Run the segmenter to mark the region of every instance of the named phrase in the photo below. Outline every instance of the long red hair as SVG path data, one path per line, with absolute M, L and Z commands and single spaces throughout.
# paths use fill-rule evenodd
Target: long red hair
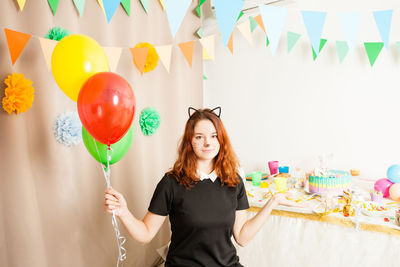
M 178 182 L 188 188 L 190 188 L 200 180 L 197 173 L 197 157 L 194 152 L 192 145 L 192 140 L 194 136 L 194 129 L 196 124 L 201 120 L 208 120 L 212 122 L 216 130 L 220 148 L 219 152 L 214 159 L 214 168 L 217 175 L 220 178 L 222 185 L 226 185 L 230 187 L 235 187 L 240 181 L 238 177 L 238 159 L 232 148 L 230 141 L 224 126 L 221 120 L 214 112 L 209 109 L 200 109 L 195 112 L 188 120 L 185 127 L 185 130 L 178 149 L 178 157 L 172 169 L 168 174 L 172 174 Z

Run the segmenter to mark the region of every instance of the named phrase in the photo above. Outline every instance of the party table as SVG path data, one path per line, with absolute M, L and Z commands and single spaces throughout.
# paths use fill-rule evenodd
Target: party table
M 373 187 L 373 181 L 368 181 L 361 179 L 353 178 L 352 187 L 353 194 L 357 196 L 357 201 L 353 201 L 353 205 L 357 208 L 355 217 L 344 217 L 340 209 L 344 204 L 339 198 L 336 209 L 324 209 L 325 199 L 308 194 L 302 189 L 292 189 L 294 201 L 305 204 L 306 208 L 296 208 L 280 206 L 273 210 L 272 215 L 254 239 L 245 247 L 238 247 L 238 254 L 243 265 L 256 267 L 263 266 L 363 266 L 400 266 L 400 228 L 394 220 L 396 210 L 399 208 L 399 203 L 385 199 L 382 204 L 388 209 L 380 214 L 370 214 L 364 205 L 369 203 L 369 193 Z M 245 182 L 250 205 L 249 214 L 253 217 L 276 191 L 274 183 L 270 182 L 267 188 L 254 187 L 251 182 Z

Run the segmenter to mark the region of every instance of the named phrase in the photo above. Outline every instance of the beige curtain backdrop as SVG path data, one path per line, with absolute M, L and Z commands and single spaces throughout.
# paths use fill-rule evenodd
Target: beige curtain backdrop
M 57 13 L 54 17 L 46 0 L 27 0 L 24 10 L 20 12 L 16 0 L 0 0 L 0 76 L 1 80 L 0 97 L 4 96 L 4 79 L 13 72 L 22 73 L 34 83 L 35 97 L 33 105 L 26 113 L 9 115 L 1 108 L 0 115 L 0 266 L 60 267 L 81 266 L 115 266 L 118 254 L 116 239 L 111 223 L 111 217 L 103 211 L 103 195 L 106 186 L 100 164 L 91 157 L 82 143 L 75 147 L 70 148 L 56 142 L 52 129 L 56 116 L 67 111 L 76 111 L 76 103 L 69 99 L 57 86 L 51 73 L 47 69 L 38 38 L 44 36 L 51 27 L 61 26 L 75 33 L 85 34 L 95 39 L 102 46 L 124 47 L 118 67 L 116 72 L 129 81 L 137 98 L 137 109 L 134 120 L 136 130 L 132 147 L 121 161 L 112 166 L 111 181 L 113 187 L 125 195 L 131 212 L 139 218 L 143 217 L 147 210 L 150 199 L 157 183 L 175 160 L 178 141 L 183 132 L 188 106 L 202 107 L 202 70 L 201 45 L 195 41 L 193 68 L 189 66 L 176 44 L 196 39 L 195 33 L 200 26 L 200 20 L 194 13 L 197 1 L 193 2 L 175 39 L 171 38 L 166 14 L 157 0 L 150 1 L 149 15 L 145 13 L 138 0 L 131 0 L 131 16 L 129 17 L 120 5 L 109 25 L 96 0 L 86 0 L 84 12 L 80 18 L 72 0 L 60 0 Z M 158 45 L 174 44 L 172 53 L 171 72 L 167 73 L 160 60 L 155 70 L 142 76 L 133 64 L 132 57 L 128 48 L 145 41 Z M 127 259 L 124 266 L 152 266 L 157 258 L 156 250 L 169 240 L 169 226 L 167 220 L 159 233 L 149 245 L 142 246 L 132 240 L 121 225 L 122 234 L 126 237 Z M 17 61 L 12 67 L 4 32 L 4 27 L 33 35 Z M 161 127 L 153 137 L 146 137 L 142 135 L 138 121 L 140 111 L 147 106 L 153 106 L 160 112 L 162 120 Z

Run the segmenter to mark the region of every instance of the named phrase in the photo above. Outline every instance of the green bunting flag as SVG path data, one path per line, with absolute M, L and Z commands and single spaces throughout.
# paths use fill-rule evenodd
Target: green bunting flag
M 199 4 L 196 8 L 196 11 L 199 17 L 200 19 L 201 17 L 201 7 L 204 3 L 206 0 L 200 0 Z
M 258 25 L 258 24 L 251 15 L 249 18 L 251 30 L 252 33 Z
M 369 61 L 372 67 L 374 64 L 384 45 L 384 43 L 382 42 L 364 42 L 365 49 L 368 56 Z
M 83 10 L 84 10 L 85 0 L 73 0 L 74 3 L 77 9 L 80 16 L 82 16 Z
M 244 15 L 243 11 L 241 11 L 237 19 L 237 21 Z
M 396 45 L 399 51 L 400 51 L 400 42 L 396 42 Z
M 148 12 L 149 4 L 149 0 L 140 0 L 141 3 L 146 12 L 147 14 Z
M 326 39 L 320 39 L 320 42 L 318 54 L 319 56 L 319 54 L 325 45 L 327 41 Z M 312 47 L 313 56 L 313 60 L 315 61 L 317 57 L 317 56 L 313 48 Z
M 268 36 L 266 36 L 266 47 L 268 47 L 270 43 Z
M 199 37 L 202 38 L 203 38 L 203 29 L 202 28 L 198 28 L 200 29 L 196 32 Z
M 288 31 L 287 34 L 287 49 L 288 53 L 290 52 L 301 36 L 301 34 L 296 33 Z
M 48 0 L 48 2 L 53 12 L 53 16 L 55 16 L 57 9 L 59 1 L 60 0 Z
M 346 56 L 349 51 L 349 47 L 346 41 L 336 41 L 337 55 L 338 53 L 339 62 L 342 63 L 342 62 Z
M 129 17 L 130 15 L 130 1 L 132 0 L 121 0 L 121 4 L 125 10 L 128 15 Z

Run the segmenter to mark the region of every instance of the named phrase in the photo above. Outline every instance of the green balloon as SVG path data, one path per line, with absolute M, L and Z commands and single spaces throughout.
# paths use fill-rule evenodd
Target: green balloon
M 87 149 L 94 159 L 95 159 L 99 162 L 105 165 L 107 164 L 107 150 L 108 146 L 97 141 L 88 133 L 84 127 L 82 127 L 82 135 L 83 141 Z M 133 124 L 128 132 L 117 142 L 111 145 L 111 151 L 109 151 L 109 155 L 111 156 L 110 165 L 117 162 L 127 153 L 129 149 L 132 144 L 134 132 Z

